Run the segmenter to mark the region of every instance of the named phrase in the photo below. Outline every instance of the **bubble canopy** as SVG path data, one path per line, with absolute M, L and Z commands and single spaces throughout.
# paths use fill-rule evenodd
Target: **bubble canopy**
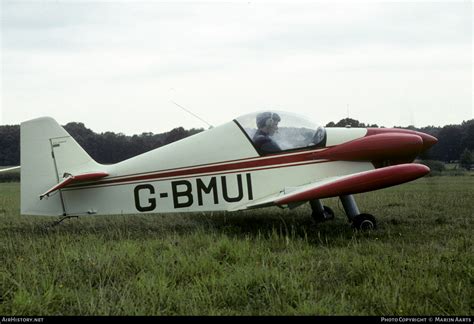
M 281 111 L 268 110 L 247 114 L 239 117 L 234 120 L 240 127 L 252 143 L 258 152 L 262 155 L 306 148 L 313 148 L 324 147 L 326 142 L 326 132 L 324 128 L 306 117 L 293 113 Z

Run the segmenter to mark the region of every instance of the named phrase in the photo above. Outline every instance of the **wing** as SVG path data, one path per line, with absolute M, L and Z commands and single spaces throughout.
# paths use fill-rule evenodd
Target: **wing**
M 0 173 L 2 172 L 6 172 L 20 169 L 22 167 L 20 166 L 14 166 L 16 167 L 12 167 L 1 169 L 0 168 Z
M 53 192 L 66 187 L 74 183 L 86 181 L 91 181 L 100 179 L 109 175 L 108 173 L 104 172 L 93 172 L 89 173 L 86 173 L 77 175 L 65 174 L 64 179 L 56 185 L 51 188 L 44 193 L 39 196 L 41 201 L 45 196 L 48 196 Z
M 430 169 L 424 165 L 418 164 L 401 164 L 353 174 L 329 178 L 318 181 L 299 187 L 287 189 L 275 194 L 239 207 L 231 210 L 237 210 L 273 206 L 279 206 L 283 207 L 316 199 L 320 199 L 338 196 L 354 194 L 381 189 L 411 181 L 421 177 L 429 173 Z

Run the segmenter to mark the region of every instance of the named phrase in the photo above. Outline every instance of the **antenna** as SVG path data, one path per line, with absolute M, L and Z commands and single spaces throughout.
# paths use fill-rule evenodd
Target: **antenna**
M 347 104 L 347 116 L 346 121 L 349 122 L 349 104 Z M 345 127 L 346 128 L 351 128 L 351 125 L 350 124 L 346 124 Z
M 173 101 L 170 101 L 174 104 L 185 111 L 186 112 L 197 118 L 208 125 L 211 128 L 215 127 L 209 123 L 195 114 L 193 113 L 189 110 Z

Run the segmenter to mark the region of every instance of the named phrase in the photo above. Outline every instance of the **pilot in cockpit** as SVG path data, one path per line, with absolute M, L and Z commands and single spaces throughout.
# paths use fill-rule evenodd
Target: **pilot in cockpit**
M 275 113 L 271 112 L 264 112 L 258 114 L 256 118 L 257 130 L 253 137 L 253 141 L 256 147 L 260 152 L 265 153 L 272 153 L 281 151 L 280 146 L 276 143 L 272 137 L 278 129 L 278 124 L 281 119 L 279 115 Z

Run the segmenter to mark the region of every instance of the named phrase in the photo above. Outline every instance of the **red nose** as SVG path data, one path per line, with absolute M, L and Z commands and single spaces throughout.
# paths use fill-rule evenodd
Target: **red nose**
M 416 131 L 410 130 L 391 128 L 368 128 L 367 130 L 367 134 L 368 136 L 377 134 L 390 133 L 402 133 L 415 135 L 420 136 L 423 140 L 423 144 L 422 151 L 425 151 L 438 142 L 438 139 L 428 134 Z
M 416 134 L 423 138 L 423 150 L 427 150 L 428 149 L 438 142 L 438 139 L 435 137 L 424 133 L 418 132 L 418 134 Z

